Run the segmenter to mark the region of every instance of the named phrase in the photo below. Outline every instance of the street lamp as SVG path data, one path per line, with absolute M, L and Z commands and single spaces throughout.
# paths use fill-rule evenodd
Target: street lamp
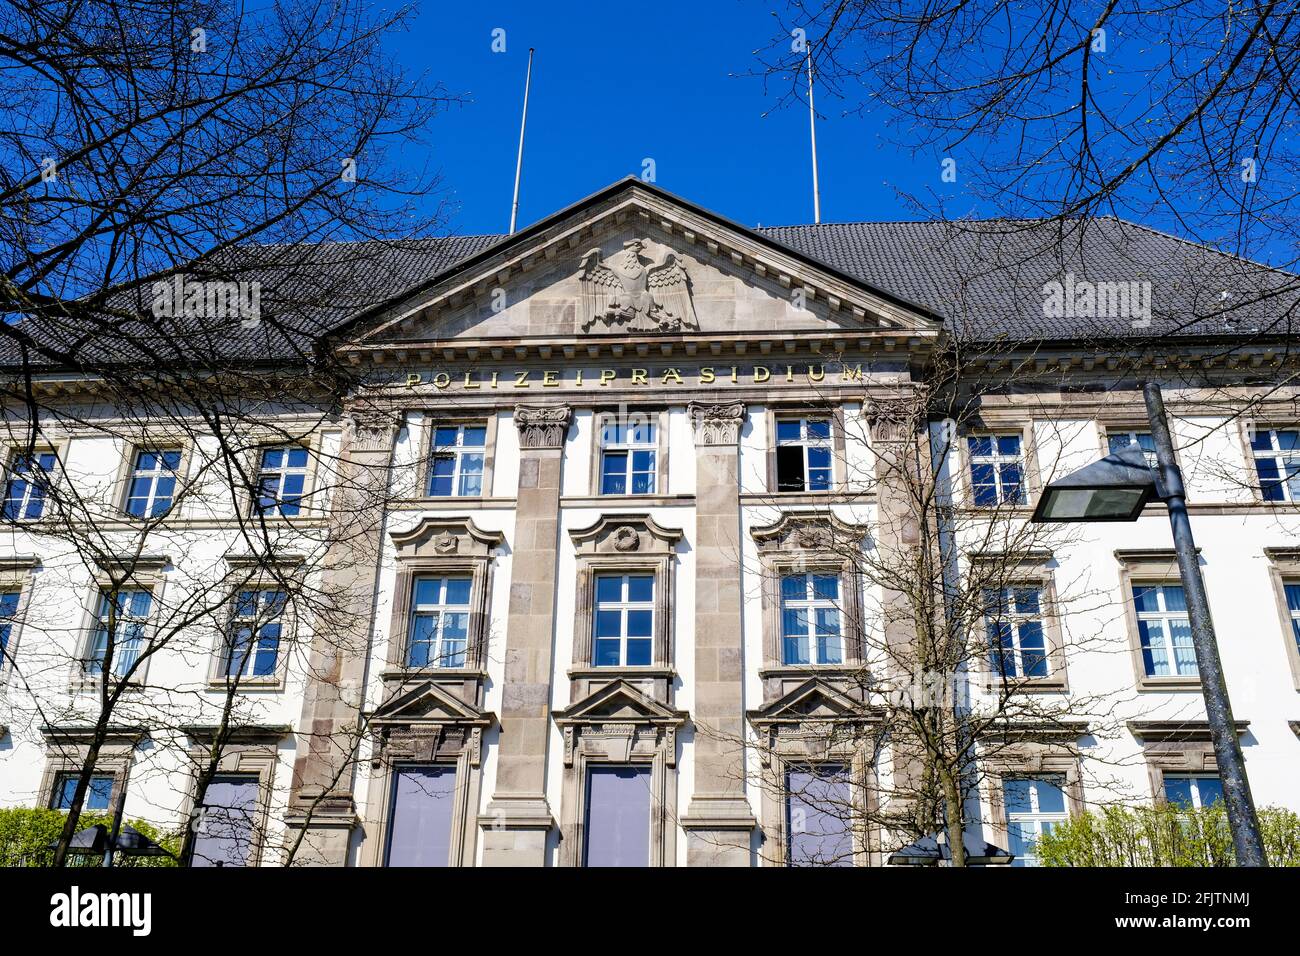
M 1128 448 L 1045 486 L 1031 520 L 1035 522 L 1135 521 L 1148 502 L 1159 500 L 1167 503 L 1210 731 L 1223 788 L 1225 807 L 1240 866 L 1267 866 L 1258 823 L 1241 752 L 1186 507 L 1184 486 L 1175 459 L 1159 385 L 1148 382 L 1144 387 L 1144 398 L 1157 458 L 1156 469 L 1149 468 L 1140 449 Z

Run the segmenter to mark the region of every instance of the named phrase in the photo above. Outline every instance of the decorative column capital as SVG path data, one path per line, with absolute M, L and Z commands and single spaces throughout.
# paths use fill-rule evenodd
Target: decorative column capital
M 544 405 L 521 405 L 515 407 L 513 419 L 519 433 L 520 445 L 521 449 L 559 449 L 563 444 L 572 413 L 572 407 L 566 404 Z
M 368 407 L 352 408 L 346 413 L 346 421 L 350 434 L 351 450 L 365 452 L 390 451 L 395 437 L 401 423 L 401 417 L 386 409 Z
M 918 401 L 912 398 L 871 398 L 866 408 L 866 415 L 869 425 L 872 442 L 902 442 L 910 440 L 918 430 Z
M 688 411 L 694 430 L 696 446 L 717 446 L 734 445 L 738 443 L 741 429 L 745 420 L 746 406 L 743 401 L 716 404 L 692 402 L 688 404 Z

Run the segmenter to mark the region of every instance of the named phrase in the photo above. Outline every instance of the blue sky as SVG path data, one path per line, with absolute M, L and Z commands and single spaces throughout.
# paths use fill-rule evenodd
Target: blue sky
M 765 93 L 760 79 L 738 75 L 758 67 L 754 51 L 770 42 L 778 28 L 771 5 L 744 0 L 638 3 L 443 3 L 425 0 L 410 32 L 395 37 L 390 50 L 411 72 L 435 79 L 467 100 L 437 118 L 429 129 L 429 155 L 409 160 L 441 170 L 446 198 L 455 204 L 447 230 L 458 233 L 505 232 L 508 226 L 527 50 L 536 47 L 519 219 L 521 228 L 625 175 L 641 173 L 643 160 L 654 159 L 657 184 L 746 225 L 778 225 L 813 221 L 807 111 L 801 104 L 763 115 L 777 105 L 776 90 Z M 923 218 L 903 196 L 935 192 L 955 201 L 948 213 L 982 211 L 961 197 L 958 185 L 941 183 L 937 157 L 916 158 L 886 143 L 878 115 L 841 117 L 841 103 L 822 96 L 818 136 L 823 221 Z M 506 53 L 492 52 L 492 30 L 505 29 Z

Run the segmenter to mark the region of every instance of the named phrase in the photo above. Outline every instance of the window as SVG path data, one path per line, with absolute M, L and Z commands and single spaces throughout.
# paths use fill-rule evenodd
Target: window
M 598 574 L 595 579 L 594 638 L 594 666 L 638 666 L 651 664 L 653 644 L 654 576 L 650 574 Z
M 1259 429 L 1254 432 L 1251 445 L 1262 496 L 1265 501 L 1300 501 L 1300 430 Z
M 286 517 L 298 516 L 301 512 L 307 474 L 308 452 L 304 446 L 288 445 L 262 449 L 258 478 L 257 510 L 260 514 Z
M 1149 432 L 1141 431 L 1108 431 L 1107 436 L 1110 453 L 1116 453 L 1135 446 L 1141 449 L 1148 466 L 1155 469 L 1158 465 L 1153 436 Z
M 83 811 L 106 811 L 110 809 L 114 780 L 113 776 L 97 774 L 91 776 L 83 801 Z M 53 809 L 67 810 L 71 808 L 79 777 L 78 773 L 60 773 L 56 778 L 53 800 Z
M 1024 504 L 1026 499 L 1023 479 L 1022 440 L 1019 434 L 971 436 L 968 440 L 973 501 L 976 506 L 989 507 L 1001 504 Z
M 16 616 L 21 595 L 19 591 L 0 592 L 0 669 L 3 669 L 8 651 L 15 616 Z
M 253 853 L 259 789 L 259 778 L 255 775 L 214 775 L 205 793 L 194 846 L 191 867 L 241 867 L 250 865 Z
M 830 418 L 795 417 L 776 419 L 776 475 L 778 491 L 828 491 L 832 485 L 832 427 Z
M 1163 783 L 1165 800 L 1169 803 L 1185 809 L 1196 809 L 1207 808 L 1223 800 L 1222 783 L 1217 775 L 1199 775 L 1165 774 Z
M 794 867 L 819 866 L 852 866 L 854 861 L 851 833 L 852 796 L 849 772 L 844 766 L 819 765 L 789 770 L 786 774 L 787 811 L 787 865 Z
M 625 422 L 614 420 L 614 416 L 601 416 L 601 464 L 600 493 L 606 495 L 641 494 L 654 494 L 656 490 L 656 428 L 644 416 L 633 414 Z
M 101 675 L 110 644 L 110 627 L 112 632 L 112 674 L 119 677 L 126 675 L 136 663 L 144 643 L 144 635 L 152 605 L 152 592 L 145 590 L 121 590 L 115 594 L 104 593 L 100 595 L 89 655 L 85 663 L 86 674 Z
M 984 589 L 985 619 L 994 672 L 1007 679 L 1028 678 L 1043 678 L 1050 676 L 1041 614 L 1042 594 L 1041 588 L 1032 586 L 1014 586 L 997 589 Z
M 456 770 L 454 766 L 399 767 L 393 774 L 390 822 L 384 865 L 392 867 L 448 866 L 450 861 L 451 833 L 456 785 Z
M 1030 867 L 1039 865 L 1034 846 L 1040 837 L 1068 819 L 1064 789 L 1065 781 L 1061 775 L 1037 778 L 1017 778 L 1004 780 L 1004 793 L 1010 852 L 1014 855 L 1013 866 Z
M 483 481 L 485 454 L 486 426 L 481 424 L 437 426 L 434 431 L 428 487 L 428 495 L 432 497 L 479 496 L 483 494 Z
M 286 593 L 276 590 L 248 590 L 239 592 L 235 601 L 226 651 L 225 676 L 229 678 L 251 677 L 256 678 L 275 676 L 282 628 L 281 619 L 286 601 Z
M 1133 590 L 1145 674 L 1149 677 L 1197 677 L 1198 672 L 1183 588 L 1177 585 L 1134 585 Z
M 5 497 L 3 516 L 8 520 L 27 520 L 41 517 L 47 492 L 51 483 L 51 478 L 55 465 L 55 454 L 50 451 L 31 455 L 23 454 L 15 455 L 10 464 Z
M 587 774 L 586 815 L 584 833 L 584 867 L 647 867 L 650 860 L 651 768 L 647 766 L 590 767 Z
M 167 450 L 140 450 L 136 452 L 129 480 L 126 510 L 128 514 L 138 517 L 156 517 L 164 514 L 172 507 L 181 457 L 179 449 Z
M 835 664 L 843 663 L 841 616 L 839 607 L 840 583 L 838 575 L 822 573 L 786 574 L 781 578 L 781 615 L 783 660 L 786 665 Z
M 1300 648 L 1300 583 L 1290 582 L 1284 585 L 1285 596 L 1292 628 L 1292 634 L 1299 650 Z M 8 594 L 2 597 L 7 598 Z
M 417 577 L 413 588 L 407 660 L 408 667 L 465 667 L 470 614 L 471 577 Z

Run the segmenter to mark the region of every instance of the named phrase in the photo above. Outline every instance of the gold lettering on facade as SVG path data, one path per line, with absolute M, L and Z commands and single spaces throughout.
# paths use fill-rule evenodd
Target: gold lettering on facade
M 820 382 L 824 380 L 825 376 L 824 365 L 819 365 L 817 366 L 809 366 L 808 373 L 809 380 L 815 382 Z
M 421 377 L 419 373 L 408 373 L 406 380 L 406 384 L 409 388 L 420 384 L 421 380 Z
M 515 386 L 521 388 L 525 388 L 529 387 L 527 381 L 529 374 L 529 370 L 523 370 L 516 373 Z
M 481 383 L 471 379 L 472 372 L 466 371 L 464 375 L 463 388 L 467 390 L 476 390 L 481 389 Z
M 490 385 L 491 389 L 496 389 L 498 386 L 498 382 L 499 372 L 494 370 L 492 374 Z
M 448 373 L 442 372 L 436 374 L 433 378 L 433 383 L 437 389 L 444 389 L 448 387 L 450 383 L 450 377 Z
M 646 380 L 647 370 L 635 368 L 631 370 L 631 384 L 646 384 Z
M 863 375 L 861 365 L 859 364 L 851 368 L 847 366 L 843 366 L 842 382 L 863 382 Z
M 668 368 L 664 373 L 662 379 L 662 384 L 667 385 L 671 380 L 679 385 L 684 384 L 683 379 L 679 371 L 675 368 Z
M 700 378 L 701 384 L 710 384 L 715 381 L 715 377 L 714 369 L 710 367 L 700 369 Z
M 771 375 L 768 368 L 761 366 L 755 366 L 753 372 L 753 380 L 755 384 L 765 383 L 770 379 Z
M 602 386 L 606 386 L 616 378 L 616 370 L 608 369 L 601 369 L 599 384 Z
M 542 383 L 543 387 L 558 387 L 561 383 L 559 376 L 560 372 L 553 370 L 544 370 Z

